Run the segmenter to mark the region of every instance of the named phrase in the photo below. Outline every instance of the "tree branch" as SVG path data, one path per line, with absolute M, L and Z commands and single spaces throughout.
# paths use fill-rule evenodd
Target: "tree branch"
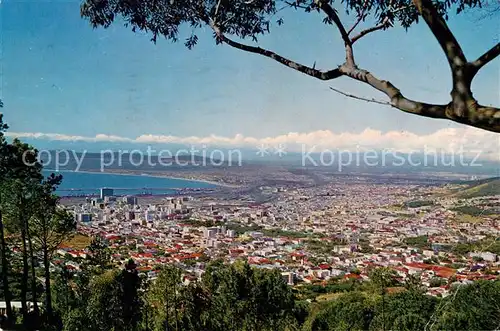
M 218 0 L 215 10 L 213 21 L 216 22 L 217 20 L 218 12 L 220 7 L 221 1 L 222 0 Z
M 330 87 L 330 89 L 338 93 L 347 97 L 368 102 L 375 103 L 379 104 L 392 106 L 390 102 L 382 101 L 377 100 L 372 98 L 372 99 L 365 98 L 350 94 L 344 92 L 340 90 Z
M 358 34 L 351 39 L 352 44 L 353 44 L 364 36 L 372 32 L 384 29 L 388 25 L 389 21 L 388 18 L 385 18 L 382 23 L 376 26 L 363 30 Z
M 444 105 L 424 103 L 406 98 L 400 91 L 400 90 L 388 81 L 378 79 L 372 74 L 366 70 L 351 67 L 344 65 L 338 68 L 344 75 L 361 82 L 367 84 L 383 93 L 389 97 L 391 106 L 408 113 L 433 118 L 448 119 L 460 123 L 490 131 L 500 133 L 500 109 L 494 107 L 484 106 L 479 104 L 474 100 L 467 101 L 468 116 L 457 116 L 453 101 Z
M 405 97 L 400 90 L 388 81 L 380 80 L 368 71 L 356 67 L 352 58 L 352 62 L 347 61 L 336 69 L 325 71 L 318 70 L 313 67 L 308 67 L 283 57 L 270 50 L 244 44 L 232 40 L 225 36 L 211 19 L 208 23 L 214 31 L 220 41 L 240 50 L 261 55 L 272 59 L 292 69 L 322 80 L 331 80 L 343 76 L 365 83 L 385 94 L 391 100 L 386 103 L 381 101 L 359 97 L 342 92 L 332 88 L 331 89 L 346 96 L 369 102 L 388 105 L 408 113 L 431 118 L 448 119 L 460 123 L 494 132 L 500 132 L 500 109 L 479 105 L 476 100 L 472 98 L 472 94 L 468 97 L 467 93 L 462 94 L 462 90 L 458 89 L 457 95 L 463 99 L 459 105 L 463 105 L 467 111 L 465 115 L 457 111 L 457 103 L 452 91 L 452 101 L 447 104 L 430 104 L 413 100 Z M 470 91 L 470 85 L 461 83 L 467 83 L 470 63 L 465 62 L 458 67 L 458 62 L 465 58 L 462 51 L 457 52 L 457 48 L 449 47 L 449 52 L 444 52 L 449 56 L 456 56 L 452 59 L 459 61 L 451 63 L 455 86 L 455 81 L 466 87 L 465 92 Z M 498 45 L 475 61 L 479 66 L 483 66 L 498 54 Z M 347 33 L 339 19 L 337 26 L 344 37 Z M 336 12 L 326 3 L 326 10 L 338 19 Z M 352 49 L 352 43 L 350 39 L 346 49 Z M 450 34 L 456 41 L 444 22 L 444 27 Z M 372 28 L 367 30 L 363 35 L 375 30 Z M 429 1 L 427 0 L 412 0 L 416 2 Z M 354 42 L 362 37 L 353 37 Z M 434 35 L 446 34 L 439 32 Z
M 440 45 L 447 58 L 452 74 L 452 87 L 451 94 L 452 100 L 447 110 L 447 117 L 459 122 L 475 120 L 476 112 L 479 106 L 473 96 L 471 89 L 472 79 L 477 72 L 468 62 L 460 45 L 449 28 L 444 19 L 438 12 L 431 0 L 413 0 L 417 10 L 424 20 Z
M 211 22 L 210 25 L 220 39 L 225 43 L 235 48 L 252 53 L 259 54 L 272 59 L 288 67 L 300 72 L 319 79 L 322 80 L 329 80 L 337 78 L 343 75 L 338 68 L 331 70 L 327 71 L 323 71 L 303 65 L 283 57 L 272 51 L 258 47 L 253 46 L 240 43 L 232 40 L 225 36 L 220 30 L 220 29 Z
M 353 44 L 358 40 L 367 34 L 371 33 L 372 32 L 380 30 L 391 26 L 391 24 L 388 16 L 386 16 L 383 21 L 379 24 L 373 27 L 363 30 L 357 35 L 352 38 L 351 39 L 352 44 Z M 366 7 L 364 7 L 364 8 L 361 13 L 361 15 L 353 26 L 348 32 L 349 36 L 350 35 L 362 19 Z M 393 14 L 393 15 L 400 11 L 410 7 L 405 5 L 389 11 Z M 392 7 L 392 0 L 390 6 Z M 367 5 L 367 2 L 365 2 L 365 6 Z
M 363 20 L 363 17 L 367 7 L 368 7 L 368 0 L 365 0 L 363 7 L 360 13 L 359 13 L 357 21 L 354 24 L 349 30 L 347 33 L 347 35 L 350 35 L 361 21 Z
M 336 11 L 324 0 L 315 0 L 315 2 L 322 11 L 334 22 L 338 29 L 345 44 L 346 52 L 346 63 L 350 66 L 355 66 L 353 51 L 352 47 L 352 43 L 345 28 L 342 23 Z
M 347 67 L 349 66 L 342 66 L 338 69 L 345 75 L 356 80 L 367 84 L 388 96 L 390 100 L 390 105 L 403 111 L 422 116 L 436 118 L 446 118 L 446 105 L 441 105 L 427 104 L 409 99 L 403 96 L 399 89 L 389 82 L 377 78 L 372 74 L 366 70 Z
M 351 45 L 350 37 L 349 39 L 348 34 L 339 17 L 336 11 L 324 0 L 318 0 L 314 1 L 316 2 L 319 8 L 323 10 L 328 17 L 335 23 L 342 37 L 342 38 L 347 45 Z
M 414 4 L 435 37 L 439 43 L 447 58 L 450 66 L 453 69 L 465 65 L 467 60 L 458 42 L 442 17 L 437 11 L 431 0 L 413 0 Z
M 476 72 L 478 71 L 485 65 L 500 55 L 500 43 L 498 43 L 490 49 L 477 59 L 474 61 L 470 63 Z

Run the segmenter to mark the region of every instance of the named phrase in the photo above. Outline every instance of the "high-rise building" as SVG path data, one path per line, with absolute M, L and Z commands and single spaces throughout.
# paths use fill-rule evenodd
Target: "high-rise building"
M 145 211 L 145 217 L 146 221 L 151 222 L 154 220 L 155 216 L 155 212 L 150 210 L 146 210 L 148 211 Z
M 205 228 L 204 233 L 205 238 L 212 238 L 216 237 L 216 236 L 218 232 L 218 228 L 216 227 L 208 227 L 210 228 Z
M 92 220 L 92 215 L 88 213 L 81 213 L 77 214 L 77 220 L 80 222 L 91 222 Z
M 137 205 L 137 197 L 133 196 L 125 196 L 122 201 L 127 204 L 130 205 Z
M 116 202 L 116 197 L 112 196 L 105 196 L 104 198 L 104 202 L 107 203 L 109 203 Z
M 114 195 L 114 190 L 110 188 L 101 188 L 100 191 L 100 198 L 103 199 L 106 197 L 109 197 Z
M 135 218 L 135 213 L 132 211 L 127 211 L 125 214 L 126 220 L 134 220 Z

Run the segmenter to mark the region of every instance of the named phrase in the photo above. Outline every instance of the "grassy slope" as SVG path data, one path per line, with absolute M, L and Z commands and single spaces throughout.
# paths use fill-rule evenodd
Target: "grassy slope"
M 492 178 L 487 180 L 483 180 L 469 183 L 469 187 L 459 191 L 454 194 L 456 196 L 460 198 L 469 198 L 485 196 L 500 195 L 500 178 Z
M 63 246 L 70 247 L 74 249 L 79 250 L 83 249 L 89 246 L 92 240 L 92 238 L 80 234 L 76 234 L 75 236 L 70 239 L 70 240 L 63 243 Z

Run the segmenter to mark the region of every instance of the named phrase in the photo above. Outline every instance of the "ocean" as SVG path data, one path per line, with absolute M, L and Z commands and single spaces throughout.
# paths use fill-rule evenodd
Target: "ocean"
M 92 195 L 99 194 L 99 189 L 104 187 L 115 189 L 115 195 L 125 195 L 150 194 L 156 195 L 161 194 L 172 194 L 177 192 L 171 188 L 205 189 L 216 188 L 217 186 L 213 184 L 197 181 L 142 175 L 133 175 L 101 173 L 76 172 L 66 171 L 56 172 L 43 170 L 45 176 L 49 175 L 52 172 L 63 175 L 63 181 L 56 193 L 61 196 L 73 196 Z

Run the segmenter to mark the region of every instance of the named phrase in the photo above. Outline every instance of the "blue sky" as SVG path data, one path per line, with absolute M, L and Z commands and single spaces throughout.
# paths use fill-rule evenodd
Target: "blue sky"
M 420 135 L 428 135 L 442 129 L 461 127 L 448 121 L 420 118 L 386 107 L 345 98 L 328 89 L 330 85 L 350 93 L 383 100 L 384 96 L 358 83 L 345 78 L 323 82 L 296 72 L 266 58 L 236 50 L 228 46 L 216 46 L 209 31 L 200 31 L 200 45 L 189 51 L 182 44 L 161 40 L 155 45 L 149 41 L 149 36 L 132 32 L 118 23 L 107 29 L 94 30 L 80 17 L 78 1 L 25 1 L 3 0 L 1 5 L 2 59 L 2 97 L 5 103 L 5 118 L 13 132 L 33 132 L 92 137 L 101 134 L 132 138 L 142 135 L 207 136 L 212 134 L 228 137 L 238 134 L 258 138 L 282 135 L 292 132 L 306 133 L 320 130 L 357 133 L 369 128 L 383 132 L 407 131 Z M 355 54 L 359 65 L 392 82 L 407 96 L 419 100 L 444 103 L 449 101 L 450 79 L 446 59 L 425 25 L 418 25 L 406 32 L 400 28 L 374 33 L 356 43 Z M 321 24 L 322 15 L 290 12 L 284 16 L 285 24 L 260 40 L 260 44 L 296 61 L 324 69 L 333 68 L 342 62 L 344 56 L 339 34 L 334 27 Z M 475 58 L 498 42 L 499 23 L 492 19 L 479 22 L 473 17 L 463 15 L 451 20 L 450 25 L 469 59 Z M 473 88 L 476 97 L 484 104 L 499 104 L 499 60 L 494 60 L 476 77 Z M 189 36 L 189 29 L 185 29 L 183 38 Z

